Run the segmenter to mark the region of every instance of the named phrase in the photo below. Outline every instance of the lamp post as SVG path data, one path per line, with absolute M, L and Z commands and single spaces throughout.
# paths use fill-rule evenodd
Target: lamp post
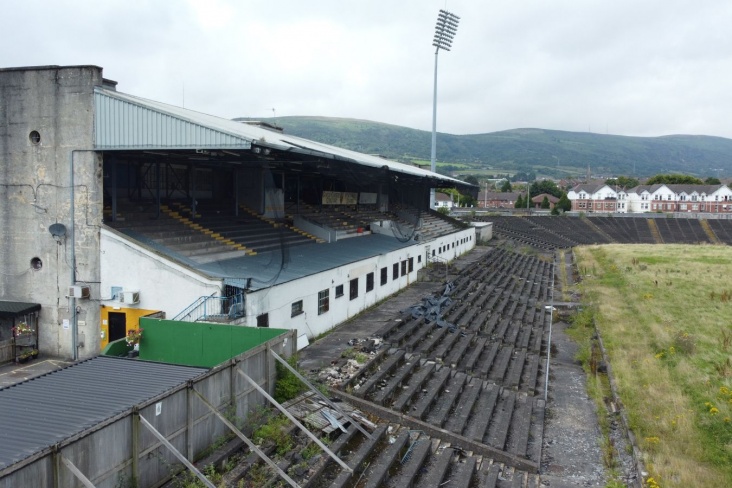
M 440 49 L 450 51 L 452 40 L 456 33 L 460 18 L 454 14 L 442 9 L 439 12 L 435 29 L 435 33 L 432 45 L 436 47 L 435 56 L 434 79 L 433 102 L 432 136 L 431 153 L 431 171 L 436 173 L 436 114 L 437 92 L 437 77 L 438 55 Z M 430 209 L 434 209 L 435 197 L 435 190 L 431 187 L 430 194 Z

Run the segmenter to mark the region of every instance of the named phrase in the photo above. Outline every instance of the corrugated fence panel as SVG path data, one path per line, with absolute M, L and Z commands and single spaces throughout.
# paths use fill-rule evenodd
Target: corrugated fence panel
M 95 147 L 100 150 L 127 149 L 201 149 L 205 148 L 212 149 L 226 148 L 235 149 L 251 149 L 251 141 L 243 137 L 206 127 L 181 118 L 126 101 L 114 98 L 106 93 L 97 90 L 95 94 Z
M 134 399 L 140 407 L 139 412 L 183 454 L 193 459 L 222 436 L 230 433 L 224 425 L 187 386 L 180 384 L 180 367 L 124 360 L 98 360 L 112 365 L 116 363 L 144 369 L 122 376 L 133 378 L 136 389 L 119 388 L 118 394 Z M 262 395 L 236 372 L 237 367 L 245 372 L 269 393 L 273 395 L 275 376 L 275 360 L 267 353 L 270 349 L 284 357 L 295 353 L 296 331 L 290 331 L 243 353 L 236 358 L 192 379 L 190 385 L 225 415 L 230 415 L 232 395 L 236 400 L 233 411 L 242 421 L 254 407 L 267 403 Z M 132 449 L 133 415 L 128 406 L 124 406 L 118 417 L 99 424 L 91 421 L 87 433 L 80 433 L 78 438 L 60 443 L 59 453 L 71 461 L 99 488 L 115 488 L 132 482 Z M 180 464 L 173 454 L 154 437 L 147 428 L 139 424 L 138 486 L 142 488 L 157 486 L 170 476 L 172 467 Z M 0 488 L 10 488 L 30 486 L 53 486 L 54 470 L 54 454 L 48 449 L 37 454 L 37 458 L 6 469 L 0 480 Z M 76 487 L 81 485 L 64 465 L 59 463 L 60 486 Z M 138 390 L 161 390 L 166 385 L 180 385 L 138 404 L 144 396 Z M 85 389 L 83 380 L 66 387 L 77 395 Z M 96 403 L 93 395 L 85 396 L 87 408 Z M 99 375 L 97 370 L 96 381 L 116 377 L 108 375 Z M 68 368 L 78 372 L 83 363 Z M 153 374 L 142 374 L 146 368 L 155 370 Z M 58 411 L 54 414 L 59 418 L 63 413 Z

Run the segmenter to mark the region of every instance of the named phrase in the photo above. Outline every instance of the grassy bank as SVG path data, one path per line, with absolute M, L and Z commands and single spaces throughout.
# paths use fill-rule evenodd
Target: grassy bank
M 732 248 L 719 246 L 696 246 L 610 245 L 580 248 L 576 250 L 584 300 L 593 306 L 594 319 L 607 349 L 620 396 L 651 476 L 662 487 L 699 487 L 732 486 L 732 273 Z

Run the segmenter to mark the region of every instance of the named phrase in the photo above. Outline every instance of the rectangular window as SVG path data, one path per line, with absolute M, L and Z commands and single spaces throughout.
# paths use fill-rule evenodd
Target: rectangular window
M 318 315 L 321 315 L 329 311 L 329 289 L 326 289 L 318 292 Z
M 401 275 L 403 276 L 407 274 L 407 261 L 405 260 L 401 262 Z
M 366 292 L 371 292 L 374 288 L 374 274 L 373 272 L 366 274 Z
M 304 301 L 301 300 L 294 302 L 291 305 L 291 317 L 294 317 L 303 313 L 303 302 Z
M 265 328 L 269 327 L 268 317 L 268 313 L 267 313 L 257 316 L 257 327 L 261 327 Z
M 341 284 L 341 285 L 336 286 L 335 291 L 335 297 L 338 298 L 344 295 L 344 285 Z
M 410 273 L 413 272 L 414 268 L 414 261 L 413 257 L 409 257 L 411 258 L 408 258 L 408 270 Z
M 350 300 L 353 300 L 358 297 L 358 278 L 357 278 L 350 280 Z
M 393 280 L 397 280 L 399 277 L 399 265 L 398 263 L 394 263 L 393 266 L 393 273 L 392 278 Z
M 380 284 L 382 286 L 386 284 L 387 284 L 388 278 L 388 269 L 387 267 L 383 267 L 382 269 L 381 267 Z

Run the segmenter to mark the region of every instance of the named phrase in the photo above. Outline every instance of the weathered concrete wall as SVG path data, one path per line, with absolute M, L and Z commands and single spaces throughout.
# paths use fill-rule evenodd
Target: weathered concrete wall
M 99 278 L 99 234 L 102 210 L 102 183 L 101 156 L 93 152 L 93 86 L 102 84 L 102 69 L 93 66 L 2 69 L 0 75 L 0 294 L 3 299 L 40 303 L 42 307 L 39 322 L 39 340 L 41 353 L 69 358 L 74 356 L 72 334 L 74 319 L 78 324 L 78 357 L 94 356 L 99 350 Z M 73 283 L 91 286 L 91 300 L 75 300 L 67 298 L 68 288 Z M 54 223 L 63 224 L 67 229 L 65 237 L 54 239 L 48 229 Z M 36 130 L 41 139 L 35 142 L 29 135 Z M 32 262 L 41 263 L 40 269 L 33 269 Z

